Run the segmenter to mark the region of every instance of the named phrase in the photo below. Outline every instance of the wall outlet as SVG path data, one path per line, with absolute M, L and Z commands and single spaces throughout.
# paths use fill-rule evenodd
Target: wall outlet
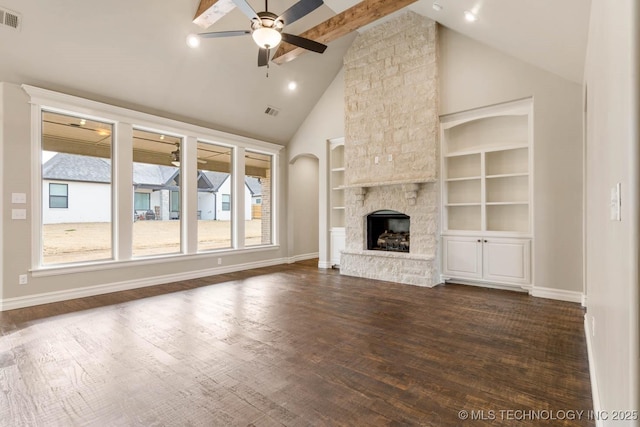
M 377 166 L 379 163 L 379 156 L 375 156 L 374 158 L 374 162 Z
M 393 160 L 393 156 L 392 154 L 388 154 L 388 162 L 392 162 Z
M 19 284 L 22 285 L 26 285 L 28 282 L 28 275 L 26 274 L 23 274 L 19 275 Z
M 220 265 L 222 264 L 222 259 L 220 258 L 217 259 L 217 264 Z

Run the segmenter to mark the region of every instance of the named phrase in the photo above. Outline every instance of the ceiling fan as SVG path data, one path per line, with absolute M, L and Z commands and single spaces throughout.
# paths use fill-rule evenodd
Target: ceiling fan
M 180 143 L 175 143 L 176 147 L 176 150 L 172 151 L 170 154 L 170 163 L 179 168 L 180 166 L 181 158 L 180 147 Z M 197 163 L 202 164 L 206 164 L 207 162 L 206 160 L 199 158 L 197 158 Z
M 322 53 L 326 50 L 327 46 L 310 39 L 283 32 L 285 26 L 294 22 L 312 12 L 323 4 L 323 0 L 302 0 L 296 3 L 279 16 L 268 11 L 268 0 L 265 0 L 265 11 L 256 13 L 246 0 L 231 0 L 251 21 L 251 30 L 226 31 L 202 33 L 198 36 L 205 38 L 215 38 L 241 36 L 251 34 L 253 39 L 259 48 L 258 59 L 258 66 L 268 66 L 270 51 L 279 45 L 282 41 L 313 52 Z
M 411 4 L 418 0 L 361 0 L 360 2 L 297 36 L 300 37 L 315 40 L 322 43 L 328 43 Z M 193 22 L 202 28 L 206 28 L 215 23 L 236 6 L 246 12 L 240 5 L 251 10 L 246 1 L 238 0 L 200 0 Z M 308 48 L 290 43 L 280 44 L 270 61 L 280 64 L 290 61 L 306 52 Z M 248 34 L 252 31 L 241 31 L 226 36 Z M 287 24 L 293 22 L 290 17 L 283 21 Z M 304 0 L 294 5 L 291 9 L 298 7 L 299 3 L 308 3 Z M 250 18 L 254 19 L 253 13 Z

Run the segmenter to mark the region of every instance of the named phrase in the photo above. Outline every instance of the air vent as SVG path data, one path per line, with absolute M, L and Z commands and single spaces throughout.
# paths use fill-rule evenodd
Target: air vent
M 271 106 L 267 106 L 266 111 L 265 109 L 265 114 L 269 115 L 274 117 L 278 115 L 280 111 L 276 108 Z
M 0 7 L 0 23 L 2 27 L 7 27 L 16 30 L 20 30 L 21 26 L 22 19 L 20 14 Z

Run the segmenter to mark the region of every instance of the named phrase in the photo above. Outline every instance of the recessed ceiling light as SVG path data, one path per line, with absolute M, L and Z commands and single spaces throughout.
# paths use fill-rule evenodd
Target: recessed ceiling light
M 165 139 L 165 135 L 160 135 L 160 140 L 164 140 Z
M 294 81 L 292 81 L 288 83 L 288 86 L 287 86 L 290 91 L 294 91 L 297 87 L 297 83 Z
M 477 20 L 477 16 L 472 12 L 467 10 L 467 11 L 464 12 L 465 19 L 469 22 L 473 22 Z
M 189 47 L 194 48 L 199 47 L 200 43 L 200 38 L 198 35 L 194 34 L 189 34 L 187 37 L 186 42 Z
M 83 126 L 86 124 L 86 120 L 85 119 L 81 119 L 80 121 L 80 125 Z
M 441 11 L 443 8 L 443 6 L 439 3 L 437 1 L 435 2 L 434 2 L 432 6 L 434 10 L 439 11 Z

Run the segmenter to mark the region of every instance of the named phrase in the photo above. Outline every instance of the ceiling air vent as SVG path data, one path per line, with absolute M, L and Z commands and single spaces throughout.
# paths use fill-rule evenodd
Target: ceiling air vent
M 16 30 L 20 30 L 21 26 L 21 22 L 22 20 L 21 15 L 15 12 L 0 7 L 0 22 L 1 26 L 11 28 Z
M 265 114 L 269 115 L 274 117 L 278 115 L 280 111 L 276 108 L 271 106 L 267 106 L 267 107 L 265 110 Z

